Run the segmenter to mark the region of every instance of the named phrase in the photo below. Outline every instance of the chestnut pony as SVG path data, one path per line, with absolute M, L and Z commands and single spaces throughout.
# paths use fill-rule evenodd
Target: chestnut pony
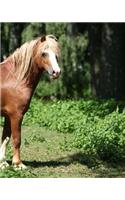
M 58 43 L 56 37 L 52 35 L 48 35 L 25 43 L 19 48 L 16 51 L 0 64 L 0 111 L 1 115 L 5 117 L 5 120 L 2 137 L 2 143 L 0 149 L 0 167 L 1 169 L 9 165 L 8 164 L 5 159 L 6 149 L 8 143 L 11 136 L 12 135 L 13 152 L 12 165 L 18 169 L 22 169 L 27 167 L 22 163 L 20 156 L 21 134 L 21 125 L 24 115 L 27 111 L 32 97 L 35 89 L 40 79 L 41 75 L 43 71 L 47 71 L 52 79 L 58 78 L 60 74 L 60 69 L 58 65 L 57 60 L 60 51 Z

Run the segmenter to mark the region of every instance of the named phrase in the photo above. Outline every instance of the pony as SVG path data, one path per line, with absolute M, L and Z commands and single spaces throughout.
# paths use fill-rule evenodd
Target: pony
M 3 169 L 9 165 L 6 159 L 6 153 L 7 145 L 11 137 L 12 137 L 13 154 L 12 161 L 13 166 L 17 169 L 25 169 L 26 167 L 21 160 L 20 156 L 21 136 L 21 126 L 24 114 L 26 113 L 29 107 L 32 96 L 43 72 L 43 71 L 47 71 L 51 79 L 55 79 L 59 77 L 61 71 L 58 63 L 58 59 L 60 54 L 60 48 L 57 39 L 54 35 L 46 35 L 25 43 L 20 47 L 16 49 L 13 53 L 2 62 L 0 64 L 0 112 L 2 116 L 4 116 L 5 120 L 3 130 L 1 141 L 0 154 L 0 168 Z

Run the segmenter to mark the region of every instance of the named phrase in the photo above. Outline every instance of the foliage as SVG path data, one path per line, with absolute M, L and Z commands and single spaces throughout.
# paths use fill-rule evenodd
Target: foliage
M 63 35 L 60 37 L 61 55 L 61 60 L 60 65 L 62 70 L 61 83 L 62 88 L 61 86 L 60 88 L 61 92 L 61 96 L 78 98 L 79 97 L 83 97 L 85 93 L 84 92 L 88 90 L 90 85 L 89 86 L 90 80 L 90 67 L 85 61 L 85 53 L 88 45 L 88 41 L 87 34 L 83 36 L 81 35 L 72 38 L 68 36 Z
M 61 36 L 66 34 L 67 30 L 67 23 L 60 23 L 56 22 L 58 23 L 46 23 L 46 33 L 49 34 L 54 34 L 57 38 L 61 37 Z
M 22 39 L 22 43 L 27 42 L 25 41 L 33 40 L 35 38 L 40 36 L 41 33 L 41 35 L 44 34 L 45 30 L 44 29 L 44 23 L 31 23 L 27 24 L 27 25 L 23 30 L 22 35 L 21 33 Z
M 58 97 L 59 94 L 58 87 L 60 81 L 59 79 L 52 81 L 54 80 L 50 80 L 46 79 L 46 80 L 41 81 L 37 87 L 36 91 L 35 92 L 35 97 L 43 99 L 49 99 Z
M 31 106 L 28 113 L 26 115 L 23 123 L 26 125 L 33 124 L 39 124 L 39 126 L 44 127 L 51 130 L 56 130 L 65 134 L 70 132 L 74 138 L 69 144 L 69 148 L 74 147 L 81 149 L 87 153 L 96 155 L 105 160 L 111 160 L 115 161 L 120 160 L 124 158 L 125 146 L 125 111 L 120 103 L 118 108 L 117 106 L 117 102 L 113 100 L 105 101 L 88 100 L 88 101 L 84 100 L 74 101 L 70 100 L 60 101 L 47 102 L 43 101 L 41 102 L 35 99 L 33 99 Z

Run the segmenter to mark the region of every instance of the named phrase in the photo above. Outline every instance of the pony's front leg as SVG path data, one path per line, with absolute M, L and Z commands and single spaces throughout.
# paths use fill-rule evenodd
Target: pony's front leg
M 9 166 L 9 165 L 6 161 L 6 151 L 7 145 L 9 142 L 11 134 L 11 130 L 9 118 L 5 117 L 5 121 L 3 130 L 2 139 L 0 150 L 0 169 L 3 169 Z
M 11 131 L 13 143 L 13 156 L 12 163 L 15 169 L 25 169 L 26 167 L 22 162 L 20 158 L 20 153 L 21 137 L 21 125 L 23 117 L 22 115 L 19 115 L 15 114 L 17 115 L 12 115 L 11 118 Z

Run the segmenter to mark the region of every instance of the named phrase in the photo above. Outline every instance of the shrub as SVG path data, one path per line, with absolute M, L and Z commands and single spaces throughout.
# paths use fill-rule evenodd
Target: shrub
M 70 100 L 60 101 L 55 101 L 47 102 L 43 101 L 41 102 L 35 99 L 33 99 L 31 106 L 28 113 L 26 115 L 23 123 L 26 125 L 29 124 L 37 124 L 51 130 L 56 130 L 64 134 L 68 133 L 73 134 L 73 141 L 71 141 L 68 144 L 70 148 L 73 147 L 80 149 L 88 153 L 96 155 L 105 160 L 111 160 L 115 161 L 119 160 L 124 159 L 125 147 L 125 110 L 119 112 L 119 108 L 117 106 L 117 102 L 113 100 L 107 101 L 100 101 L 90 100 L 86 101 L 84 100 L 74 101 Z

